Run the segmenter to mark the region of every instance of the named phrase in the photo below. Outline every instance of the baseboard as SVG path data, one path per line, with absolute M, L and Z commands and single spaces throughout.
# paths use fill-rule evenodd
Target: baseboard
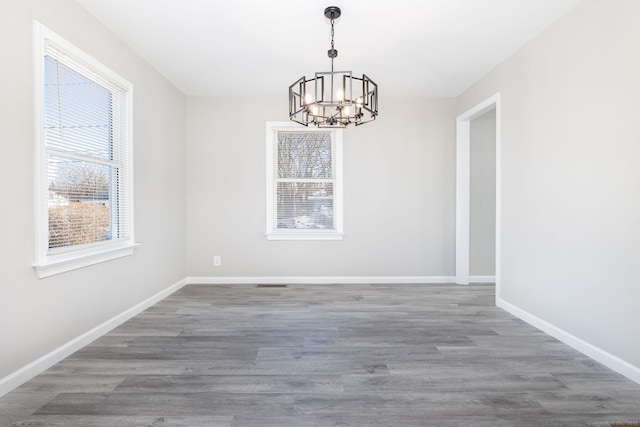
M 455 276 L 375 276 L 371 277 L 367 276 L 322 276 L 318 277 L 306 276 L 286 276 L 280 277 L 269 276 L 265 277 L 187 277 L 187 284 L 209 284 L 213 285 L 220 284 L 451 284 L 455 283 Z
M 553 337 L 626 377 L 640 385 L 640 367 L 635 366 L 563 330 L 543 320 L 532 314 L 501 299 L 497 299 L 497 306 Z
M 469 279 L 470 283 L 496 283 L 496 277 L 494 276 L 470 276 Z
M 187 280 L 184 279 L 121 313 L 83 334 L 64 344 L 56 349 L 23 367 L 5 377 L 0 380 L 0 397 L 8 393 L 36 376 L 88 344 L 160 301 L 187 284 Z

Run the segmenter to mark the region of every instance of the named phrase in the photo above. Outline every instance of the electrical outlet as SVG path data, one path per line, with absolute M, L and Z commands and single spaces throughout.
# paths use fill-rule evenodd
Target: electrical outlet
M 221 266 L 221 257 L 219 256 L 214 256 L 214 266 Z

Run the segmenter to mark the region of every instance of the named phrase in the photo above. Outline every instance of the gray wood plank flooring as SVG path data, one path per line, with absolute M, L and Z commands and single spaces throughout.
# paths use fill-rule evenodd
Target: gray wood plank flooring
M 609 426 L 611 422 L 640 422 L 640 386 L 495 307 L 493 285 L 404 285 L 291 285 L 287 288 L 258 288 L 248 285 L 211 286 L 189 285 L 0 399 L 0 425 L 5 426 L 408 426 Z

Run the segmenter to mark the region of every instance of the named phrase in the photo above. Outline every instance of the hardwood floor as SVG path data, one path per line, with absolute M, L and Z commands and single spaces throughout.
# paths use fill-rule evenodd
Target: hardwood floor
M 0 426 L 442 426 L 609 426 L 611 422 L 640 422 L 640 386 L 495 307 L 493 286 L 408 285 L 292 285 L 287 288 L 259 288 L 247 285 L 217 286 L 187 286 L 11 393 L 0 400 Z

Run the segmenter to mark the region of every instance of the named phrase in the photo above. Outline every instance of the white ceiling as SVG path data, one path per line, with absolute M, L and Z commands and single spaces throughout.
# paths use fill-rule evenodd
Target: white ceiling
M 187 96 L 270 96 L 285 95 L 290 84 L 303 75 L 331 69 L 326 51 L 330 48 L 330 24 L 323 14 L 325 6 L 337 5 L 342 9 L 342 16 L 335 22 L 335 47 L 340 52 L 335 64 L 336 70 L 350 70 L 357 74 L 365 73 L 378 83 L 383 95 L 412 96 L 457 96 L 480 78 L 582 0 L 394 0 L 387 3 L 371 0 L 170 0 L 76 0 L 158 70 Z

